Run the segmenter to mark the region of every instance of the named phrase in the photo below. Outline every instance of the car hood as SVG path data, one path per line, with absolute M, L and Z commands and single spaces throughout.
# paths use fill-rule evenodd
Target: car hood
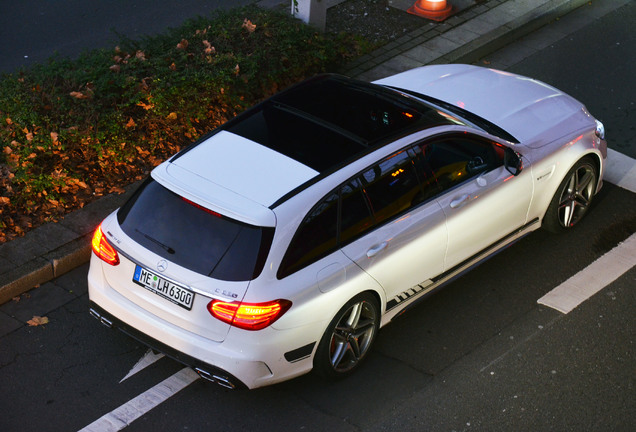
M 469 65 L 433 65 L 415 69 L 376 81 L 377 84 L 399 88 L 427 95 L 467 110 L 499 126 L 529 147 L 540 147 L 559 138 L 594 124 L 594 120 L 580 102 L 555 88 L 537 80 L 506 72 Z

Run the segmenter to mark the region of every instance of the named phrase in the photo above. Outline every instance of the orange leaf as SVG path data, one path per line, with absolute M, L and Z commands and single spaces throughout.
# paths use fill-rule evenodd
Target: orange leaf
M 45 317 L 35 316 L 30 320 L 26 323 L 30 326 L 38 326 L 43 325 L 49 323 L 49 321 L 48 317 Z
M 185 39 L 182 39 L 180 43 L 177 44 L 177 49 L 180 49 L 185 50 L 188 46 L 189 42 Z
M 133 117 L 130 117 L 128 123 L 126 125 L 127 128 L 135 127 L 136 125 L 136 124 L 132 118 Z
M 153 108 L 155 106 L 152 104 L 147 104 L 142 101 L 141 101 L 137 103 L 137 105 L 145 109 L 145 110 L 149 110 Z
M 256 27 L 256 25 L 246 18 L 245 17 L 243 24 L 242 23 L 242 28 L 244 28 L 249 32 L 251 33 L 255 31 Z
M 85 99 L 90 97 L 80 92 L 74 91 L 72 92 L 70 92 L 70 96 L 77 99 Z
M 216 52 L 215 48 L 211 45 L 209 41 L 205 40 L 202 41 L 202 42 L 205 47 L 204 51 L 206 55 L 207 54 L 211 54 Z

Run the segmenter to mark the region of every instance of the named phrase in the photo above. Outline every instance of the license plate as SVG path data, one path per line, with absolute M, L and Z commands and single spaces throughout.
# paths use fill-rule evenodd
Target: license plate
M 194 293 L 188 289 L 163 278 L 160 276 L 138 265 L 137 264 L 133 277 L 133 281 L 141 286 L 158 295 L 188 310 L 191 310 L 194 298 Z

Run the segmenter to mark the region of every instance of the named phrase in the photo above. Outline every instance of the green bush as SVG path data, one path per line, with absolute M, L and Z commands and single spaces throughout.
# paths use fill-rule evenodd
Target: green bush
M 82 55 L 76 60 L 54 57 L 45 64 L 0 77 L 0 242 L 5 241 L 40 223 L 81 206 L 91 199 L 113 191 L 147 175 L 152 168 L 185 145 L 266 97 L 308 76 L 335 68 L 362 50 L 360 41 L 348 36 L 325 36 L 283 13 L 251 6 L 218 13 L 210 18 L 197 18 L 161 35 L 140 40 L 124 40 L 113 50 L 93 50 Z

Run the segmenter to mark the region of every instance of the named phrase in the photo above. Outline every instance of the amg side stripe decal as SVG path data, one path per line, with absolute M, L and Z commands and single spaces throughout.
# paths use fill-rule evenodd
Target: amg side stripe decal
M 401 293 L 396 296 L 387 302 L 387 311 L 392 309 L 397 306 L 401 303 L 405 301 L 419 293 L 433 282 L 427 280 L 428 284 L 423 283 L 416 285 Z

